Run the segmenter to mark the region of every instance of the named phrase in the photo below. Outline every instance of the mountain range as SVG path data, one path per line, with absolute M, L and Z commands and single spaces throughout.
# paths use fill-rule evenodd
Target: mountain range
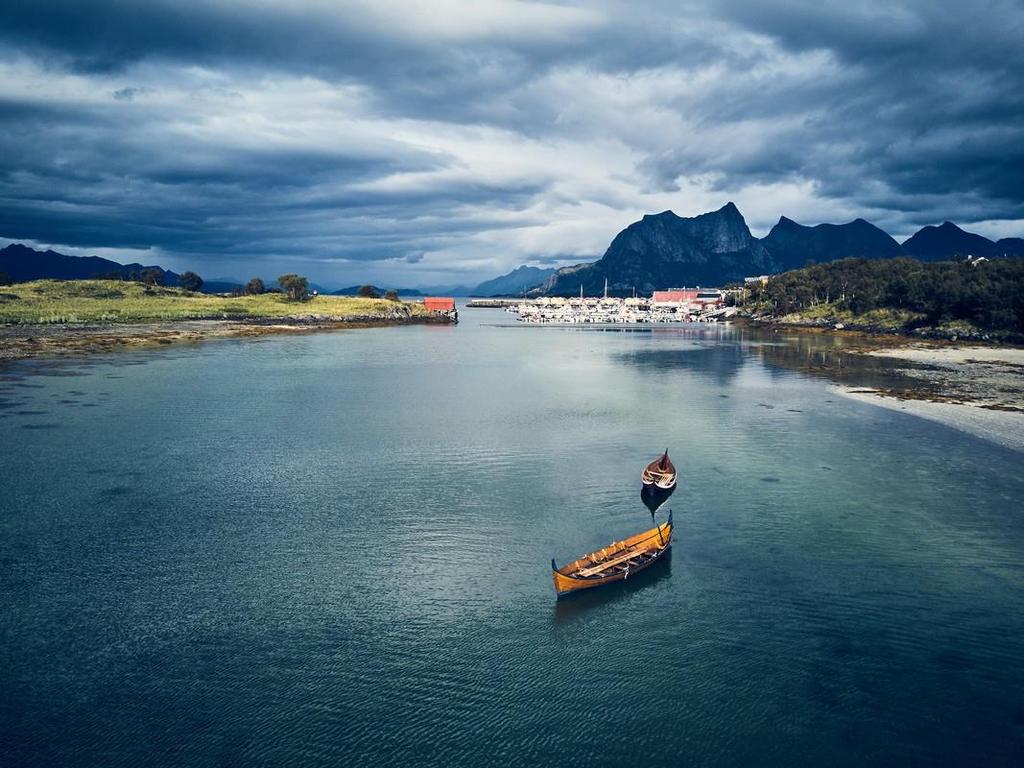
M 59 253 L 52 250 L 38 251 L 19 243 L 14 243 L 0 250 L 0 272 L 15 282 L 22 282 L 41 279 L 57 279 L 61 280 L 97 278 L 138 279 L 144 270 L 156 270 L 160 275 L 161 285 L 176 286 L 180 284 L 180 275 L 174 272 L 155 265 L 143 265 L 138 263 L 122 264 L 105 258 L 93 256 L 79 257 Z M 236 283 L 221 281 L 205 281 L 201 291 L 209 293 L 228 292 L 242 286 Z
M 901 244 L 884 231 L 861 218 L 848 223 L 804 226 L 783 215 L 764 238 L 754 238 L 738 208 L 731 201 L 718 210 L 693 217 L 681 217 L 670 211 L 647 215 L 620 231 L 598 261 L 556 269 L 522 266 L 502 276 L 471 286 L 452 286 L 397 290 L 407 296 L 430 294 L 487 296 L 550 295 L 577 295 L 581 287 L 588 296 L 603 292 L 606 280 L 610 293 L 622 295 L 676 286 L 719 285 L 751 276 L 774 273 L 849 257 L 874 259 L 908 256 L 925 261 L 940 261 L 973 255 L 991 258 L 1024 257 L 1024 238 L 1005 238 L 995 241 L 964 230 L 948 221 L 939 226 L 926 226 Z M 136 280 L 143 270 L 158 269 L 163 285 L 179 285 L 180 275 L 160 267 L 119 263 L 99 257 L 70 256 L 50 250 L 40 252 L 19 243 L 0 249 L 0 271 L 16 282 L 40 279 L 80 279 L 111 276 Z M 204 292 L 228 292 L 240 287 L 237 282 L 209 281 L 202 286 Z M 359 285 L 333 291 L 337 294 L 356 294 Z
M 1024 238 L 1006 238 L 995 242 L 946 222 L 938 227 L 925 227 L 901 245 L 883 230 L 860 218 L 846 224 L 801 225 L 783 215 L 764 239 L 754 238 L 738 208 L 731 201 L 718 210 L 693 217 L 680 217 L 670 211 L 645 216 L 615 236 L 603 256 L 595 262 L 562 268 L 531 291 L 536 295 L 577 295 L 581 289 L 590 296 L 602 292 L 606 279 L 609 292 L 621 295 L 675 286 L 718 285 L 757 275 L 777 273 L 817 263 L 852 257 L 873 259 L 909 256 L 928 261 L 948 260 L 969 255 L 992 257 L 1024 257 Z

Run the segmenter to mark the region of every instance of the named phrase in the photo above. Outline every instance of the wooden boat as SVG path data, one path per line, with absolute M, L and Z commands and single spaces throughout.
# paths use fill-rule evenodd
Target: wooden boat
M 664 454 L 647 465 L 644 469 L 641 478 L 644 486 L 655 486 L 663 490 L 667 490 L 675 487 L 677 478 L 676 470 L 668 455 L 667 449 Z
M 618 542 L 614 542 L 607 547 L 580 558 L 559 569 L 552 558 L 552 574 L 557 597 L 561 598 L 578 591 L 600 586 L 623 580 L 650 567 L 660 560 L 670 550 L 673 524 L 670 510 L 667 522 Z

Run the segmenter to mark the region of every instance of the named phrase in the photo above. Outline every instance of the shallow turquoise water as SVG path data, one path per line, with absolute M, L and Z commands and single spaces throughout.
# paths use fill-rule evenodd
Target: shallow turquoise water
M 1024 754 L 1024 539 L 1022 455 L 927 421 L 841 398 L 825 382 L 773 365 L 766 345 L 790 342 L 726 328 L 660 328 L 644 332 L 501 326 L 509 315 L 468 309 L 460 326 L 384 329 L 234 341 L 6 369 L 0 388 L 3 511 L 0 528 L 0 763 L 15 765 L 565 765 L 1011 765 Z M 556 604 L 547 567 L 651 525 L 638 496 L 640 467 L 667 446 L 681 472 L 680 488 L 670 501 L 678 528 L 671 562 L 622 586 Z

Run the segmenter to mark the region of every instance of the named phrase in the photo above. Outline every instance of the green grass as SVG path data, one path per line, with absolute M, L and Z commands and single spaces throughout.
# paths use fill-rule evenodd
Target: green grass
M 395 317 L 400 314 L 415 317 L 428 314 L 421 304 L 403 303 L 354 297 L 320 296 L 301 302 L 290 301 L 280 294 L 265 294 L 257 296 L 223 297 L 189 292 L 179 288 L 149 287 L 139 283 L 104 280 L 86 280 L 66 281 L 42 280 L 0 287 L 0 323 L 21 324 L 131 323 L 201 319 L 319 319 L 330 321 Z
M 822 321 L 833 323 L 867 325 L 894 330 L 900 330 L 919 324 L 924 318 L 923 314 L 900 309 L 875 309 L 856 315 L 848 309 L 841 309 L 832 304 L 822 303 L 780 318 L 781 322 Z

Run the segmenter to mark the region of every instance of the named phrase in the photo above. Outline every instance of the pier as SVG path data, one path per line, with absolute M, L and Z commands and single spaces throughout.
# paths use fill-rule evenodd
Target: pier
M 467 308 L 506 308 L 511 306 L 515 306 L 526 300 L 522 299 L 508 298 L 475 298 L 470 300 L 466 304 Z

